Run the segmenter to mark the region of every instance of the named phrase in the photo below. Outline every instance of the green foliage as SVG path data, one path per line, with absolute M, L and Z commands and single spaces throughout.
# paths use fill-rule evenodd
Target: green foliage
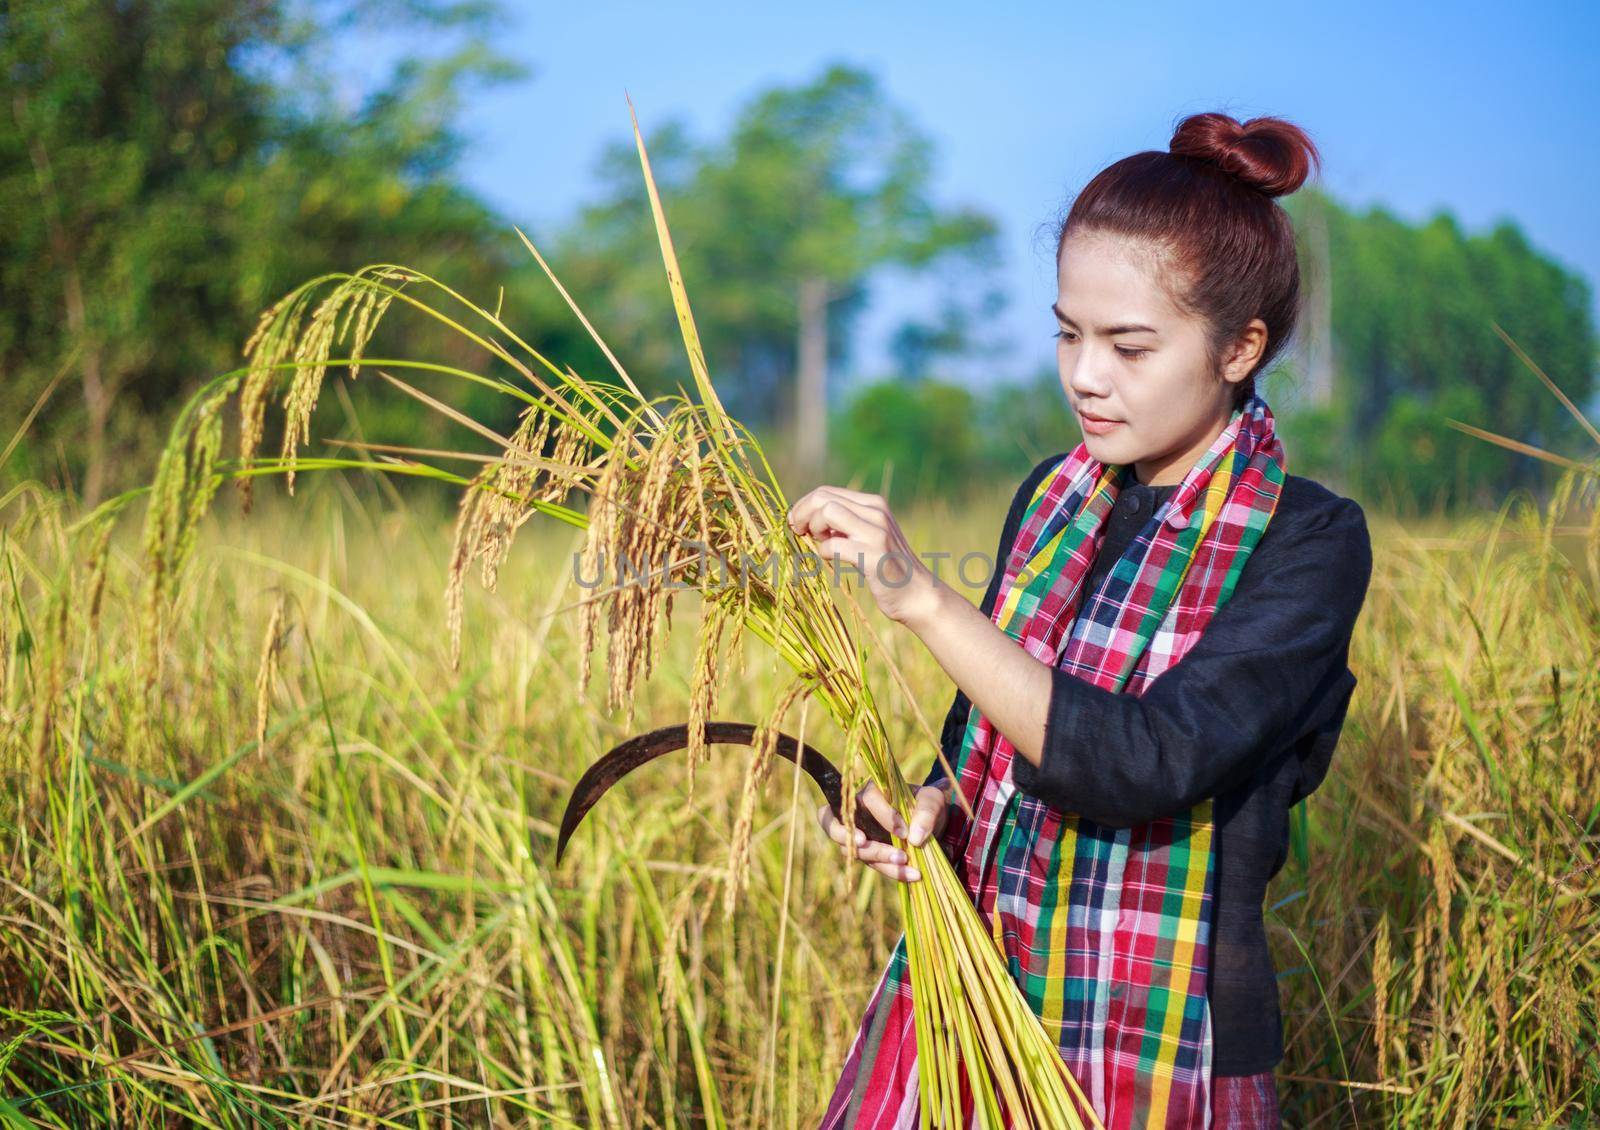
M 243 0 L 159 0 L 117 5 L 71 0 L 62 4 L 9 6 L 0 55 L 10 94 L 0 118 L 0 215 L 6 216 L 7 244 L 0 261 L 0 366 L 7 374 L 0 411 L 18 421 L 59 375 L 61 380 L 11 470 L 33 476 L 60 465 L 91 500 L 119 484 L 114 455 L 153 437 L 155 423 L 203 379 L 235 365 L 240 345 L 262 308 L 309 273 L 397 255 L 426 267 L 453 264 L 453 277 L 490 287 L 509 255 L 487 209 L 450 179 L 460 140 L 451 124 L 461 86 L 516 73 L 484 47 L 494 10 L 474 2 L 325 4 L 296 19 L 289 4 Z M 438 58 L 404 58 L 353 113 L 335 104 L 328 27 L 363 22 L 432 33 L 447 48 Z
M 973 467 L 983 462 L 983 442 L 973 393 L 964 387 L 931 380 L 878 382 L 861 389 L 842 410 L 834 429 L 834 459 L 847 477 L 859 478 L 875 491 L 884 472 L 889 474 L 891 500 L 898 503 L 933 494 L 944 496 L 970 483 Z
M 1309 190 L 1288 202 L 1300 226 L 1316 222 L 1328 233 L 1334 342 L 1337 433 L 1315 457 L 1333 457 L 1322 470 L 1372 495 L 1387 495 L 1408 506 L 1432 499 L 1442 504 L 1488 504 L 1506 489 L 1547 480 L 1549 470 L 1532 460 L 1508 458 L 1503 450 L 1447 427 L 1447 417 L 1556 452 L 1582 451 L 1585 439 L 1578 426 L 1493 329 L 1498 324 L 1579 406 L 1590 403 L 1596 392 L 1596 339 L 1589 283 L 1534 248 L 1514 224 L 1503 220 L 1484 235 L 1468 235 L 1450 214 L 1441 211 L 1422 225 L 1408 225 L 1379 206 L 1358 215 Z
M 838 64 L 804 85 L 766 89 L 740 108 L 725 140 L 697 143 L 681 122 L 668 121 L 644 132 L 714 376 L 732 413 L 757 427 L 787 419 L 800 329 L 799 286 L 808 277 L 827 285 L 829 356 L 836 366 L 848 360 L 852 326 L 867 300 L 866 278 L 873 269 L 891 264 L 916 271 L 956 265 L 981 279 L 996 260 L 996 221 L 972 209 L 941 210 L 931 198 L 933 145 L 903 111 L 889 102 L 874 75 Z M 667 391 L 683 378 L 669 301 L 660 280 L 660 262 L 631 140 L 609 145 L 598 163 L 599 197 L 556 242 L 553 260 L 601 326 L 645 391 Z
M 1512 476 L 1514 457 L 1506 451 L 1447 425 L 1445 417 L 1468 421 L 1495 420 L 1495 415 L 1478 390 L 1464 384 L 1442 389 L 1430 402 L 1411 392 L 1403 393 L 1394 400 L 1367 448 L 1364 462 L 1366 479 L 1384 496 L 1391 508 L 1402 511 L 1415 506 L 1444 508 L 1453 500 L 1492 498 Z M 1491 421 L 1490 429 L 1501 430 Z
M 1341 437 L 1347 432 L 1341 413 L 1341 404 L 1301 406 L 1288 412 L 1275 412 L 1277 429 L 1285 448 L 1288 472 L 1334 482 L 1347 465 L 1347 451 Z M 1272 388 L 1269 382 L 1262 387 L 1265 397 L 1272 404 Z
M 996 482 L 1014 483 L 1044 457 L 1072 448 L 1080 437 L 1055 372 L 1042 371 L 1029 382 L 1001 382 L 981 391 L 935 379 L 892 379 L 863 386 L 837 411 L 832 426 L 835 467 L 841 477 L 875 485 L 890 470 L 891 500 L 905 502 L 932 494 L 947 498 L 985 491 Z
M 308 275 L 376 262 L 410 262 L 530 330 L 529 343 L 597 378 L 611 368 L 493 211 L 459 184 L 462 101 L 474 86 L 522 73 L 491 49 L 497 9 L 477 0 L 153 0 L 115 5 L 67 0 L 5 7 L 0 59 L 9 87 L 0 115 L 0 294 L 0 415 L 18 423 L 43 402 L 5 471 L 75 487 L 91 502 L 138 478 L 177 407 L 203 380 L 234 367 L 258 312 Z M 933 144 L 867 71 L 835 64 L 808 81 L 756 91 L 722 137 L 700 140 L 674 119 L 646 131 L 713 372 L 733 414 L 773 436 L 792 418 L 802 335 L 826 353 L 831 380 L 845 375 L 872 278 L 885 267 L 933 282 L 926 320 L 901 326 L 892 347 L 903 377 L 928 380 L 941 358 L 972 350 L 995 311 L 996 222 L 976 209 L 935 204 Z M 1448 428 L 1447 417 L 1559 453 L 1583 449 L 1578 427 L 1493 329 L 1496 322 L 1581 406 L 1596 401 L 1596 337 L 1588 282 L 1537 250 L 1509 220 L 1470 235 L 1446 212 L 1412 225 L 1379 207 L 1356 213 L 1309 189 L 1285 201 L 1303 232 L 1314 225 L 1331 265 L 1332 398 L 1279 412 L 1294 470 L 1402 507 L 1485 505 L 1509 488 L 1547 485 L 1549 469 Z M 891 457 L 904 487 L 1010 479 L 1080 438 L 1053 372 L 972 392 L 970 419 L 955 423 L 957 397 L 930 389 L 838 408 L 835 465 L 875 481 Z M 603 150 L 596 199 L 560 231 L 532 233 L 643 389 L 655 395 L 687 382 L 631 138 Z M 319 411 L 361 416 L 367 439 L 438 446 L 447 426 L 429 412 L 368 395 L 368 381 L 343 382 Z M 338 51 L 375 29 L 397 56 L 351 106 Z M 370 352 L 469 364 L 453 334 L 424 332 L 401 343 L 378 336 Z M 503 397 L 472 390 L 461 407 L 488 427 L 511 431 Z M 823 314 L 805 313 L 801 285 L 823 286 Z
M 1038 372 L 1031 381 L 999 384 L 989 389 L 983 398 L 981 414 L 982 428 L 986 441 L 984 471 L 1014 483 L 1046 456 L 1070 449 L 1081 439 L 1081 431 L 1071 412 L 1058 373 L 1051 368 Z

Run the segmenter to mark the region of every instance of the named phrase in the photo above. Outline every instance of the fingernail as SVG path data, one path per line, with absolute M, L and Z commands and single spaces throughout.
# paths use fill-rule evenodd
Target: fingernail
M 902 851 L 896 851 L 895 856 L 895 862 L 903 864 L 908 861 L 908 857 L 906 853 Z
M 926 838 L 927 832 L 925 827 L 918 825 L 912 829 L 909 838 L 909 842 L 914 846 L 920 846 Z
M 908 881 L 914 882 L 920 880 L 920 872 L 915 868 L 908 868 L 906 873 Z
M 855 842 L 858 846 L 866 843 L 866 837 L 863 831 L 857 830 L 855 834 Z

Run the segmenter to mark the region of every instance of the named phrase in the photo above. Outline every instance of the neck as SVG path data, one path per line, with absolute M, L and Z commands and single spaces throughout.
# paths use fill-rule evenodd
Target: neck
M 1133 462 L 1133 470 L 1136 480 L 1143 485 L 1158 486 L 1180 484 L 1190 470 L 1226 427 L 1231 417 L 1231 411 L 1200 430 L 1193 438 L 1172 451 Z

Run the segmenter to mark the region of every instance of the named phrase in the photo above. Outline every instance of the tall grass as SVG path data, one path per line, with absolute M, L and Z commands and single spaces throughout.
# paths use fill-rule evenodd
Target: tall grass
M 446 586 L 452 663 L 460 663 L 464 577 L 475 563 L 492 590 L 519 527 L 539 513 L 583 529 L 582 573 L 614 568 L 618 581 L 579 603 L 577 698 L 583 700 L 602 606 L 608 635 L 609 708 L 626 707 L 630 721 L 637 689 L 653 670 L 670 617 L 674 585 L 686 583 L 702 597 L 688 706 L 690 772 L 706 752 L 705 724 L 715 704 L 718 666 L 741 648 L 746 630 L 763 639 L 793 672 L 761 723 L 734 833 L 722 905 L 730 916 L 746 877 L 756 792 L 770 768 L 778 728 L 795 702 L 815 701 L 842 733 L 845 749 L 842 818 L 851 823 L 858 783 L 867 778 L 902 812 L 909 811 L 912 789 L 888 742 L 887 724 L 867 674 L 869 622 L 847 586 L 847 606 L 787 523 L 788 502 L 757 442 L 724 411 L 710 377 L 637 122 L 635 138 L 695 392 L 646 399 L 532 244 L 523 241 L 614 367 L 620 385 L 559 368 L 501 318 L 438 280 L 392 264 L 313 278 L 267 309 L 245 348 L 248 365 L 205 386 L 181 415 L 158 466 L 145 515 L 146 590 L 139 636 L 142 689 L 133 726 L 141 735 L 164 665 L 173 587 L 224 474 L 239 478 L 248 511 L 254 474 L 281 473 L 292 494 L 298 470 L 364 466 L 426 477 L 463 486 Z M 1073 1129 L 1099 1120 L 1010 975 L 943 849 L 896 840 L 927 881 L 898 888 L 915 999 L 923 1127 L 959 1122 L 964 1095 L 970 1095 L 979 1127 L 996 1130 L 1011 1120 Z M 343 366 L 354 381 L 365 364 L 389 384 L 494 446 L 492 453 L 355 444 L 382 459 L 301 458 L 331 366 Z M 370 360 L 363 353 L 391 306 L 447 328 L 476 349 L 483 372 L 417 359 Z M 487 387 L 522 405 L 516 431 L 503 436 L 388 369 Z M 376 953 L 392 993 L 395 967 L 364 853 L 356 860 L 362 895 L 375 924 Z M 236 398 L 240 407 L 239 458 L 230 468 L 222 462 L 222 408 Z M 278 457 L 261 458 L 271 402 L 282 397 L 282 441 Z M 265 700 L 276 650 L 269 641 L 257 693 Z M 403 1054 L 409 1055 L 407 1028 L 392 1011 L 387 1019 Z M 943 758 L 937 737 L 921 713 L 912 709 L 933 754 Z M 470 480 L 448 467 L 462 458 L 484 465 Z M 583 513 L 567 501 L 574 492 L 588 496 Z M 350 790 L 341 788 L 341 803 L 355 817 Z
M 1287 1020 L 1294 1111 L 1303 1119 L 1323 1110 L 1339 1089 L 1312 1080 L 1342 1076 L 1348 1112 L 1393 1125 L 1583 1125 L 1578 1112 L 1600 1110 L 1600 1062 L 1595 1053 L 1600 996 L 1600 522 L 1594 468 L 1569 470 L 1545 507 L 1516 496 L 1492 514 L 1386 530 L 1353 661 L 1362 684 L 1330 780 L 1313 799 L 1269 921 L 1294 1003 Z
M 949 1123 L 963 1079 L 977 1096 L 980 1122 L 1070 1126 L 1093 1114 L 1025 1005 L 937 845 L 909 852 L 928 882 L 886 888 L 810 846 L 796 769 L 782 810 L 763 800 L 772 751 L 762 740 L 749 767 L 715 763 L 692 804 L 640 802 L 618 822 L 592 821 L 560 876 L 550 866 L 554 813 L 583 760 L 650 716 L 691 722 L 690 795 L 712 711 L 762 718 L 769 738 L 793 707 L 819 706 L 844 745 L 846 817 L 862 774 L 902 808 L 935 740 L 926 719 L 947 697 L 932 661 L 799 572 L 783 494 L 752 437 L 724 413 L 710 381 L 641 140 L 640 155 L 696 393 L 646 399 L 607 350 L 621 383 L 590 381 L 542 356 L 500 317 L 435 280 L 391 264 L 310 280 L 264 314 L 240 371 L 217 378 L 187 405 L 155 473 L 139 551 L 113 535 L 123 498 L 89 516 L 26 483 L 7 494 L 0 557 L 0 735 L 8 789 L 0 911 L 0 1119 L 19 1125 L 800 1125 L 826 1096 L 888 943 L 904 927 L 913 961 L 925 1125 Z M 1595 1100 L 1600 702 L 1600 529 L 1593 467 L 1571 461 L 1556 497 L 1434 533 L 1389 529 L 1356 651 L 1368 693 L 1355 710 L 1333 780 L 1298 817 L 1270 917 L 1289 995 L 1289 1108 L 1307 1121 L 1380 1119 L 1397 1125 L 1560 1120 Z M 330 365 L 369 373 L 455 422 L 490 451 L 422 451 L 344 438 L 345 455 L 301 455 Z M 209 517 L 224 477 L 239 478 L 248 513 L 254 476 L 357 469 L 423 478 L 461 488 L 449 539 L 433 514 L 372 500 L 352 479 L 314 477 L 313 498 L 243 522 Z M 442 324 L 483 353 L 483 371 L 362 353 L 390 307 Z M 503 437 L 451 407 L 439 381 L 483 385 L 519 402 L 519 426 Z M 604 562 L 644 563 L 656 576 L 567 606 L 569 553 L 589 576 Z M 778 567 L 716 588 L 684 535 L 726 562 L 766 550 Z M 671 577 L 696 588 L 697 630 L 674 638 Z M 586 695 L 602 612 L 609 686 L 603 704 Z M 468 572 L 477 569 L 495 617 L 469 631 Z M 511 555 L 517 529 L 536 515 L 552 519 L 532 554 Z M 223 454 L 224 409 L 240 407 L 239 458 Z M 756 671 L 739 643 L 748 629 L 770 646 Z M 280 398 L 280 454 L 260 456 Z
M 270 499 L 248 521 L 223 513 L 204 524 L 173 584 L 169 642 L 156 696 L 138 724 L 144 682 L 133 653 L 147 568 L 131 538 L 67 533 L 71 504 L 28 487 L 7 494 L 0 560 L 0 762 L 6 786 L 0 818 L 0 1110 L 13 1123 L 63 1127 L 320 1125 L 806 1125 L 818 1115 L 898 924 L 891 885 L 863 869 L 844 870 L 817 834 L 798 777 L 778 773 L 758 798 L 742 912 L 727 920 L 716 906 L 746 783 L 736 759 L 710 760 L 686 806 L 686 773 L 664 765 L 636 777 L 591 815 L 559 875 L 550 870 L 555 818 L 586 756 L 626 734 L 621 716 L 596 702 L 574 709 L 579 629 L 570 613 L 547 615 L 579 535 L 548 535 L 505 561 L 498 591 L 469 594 L 461 669 L 453 670 L 436 594 L 448 570 L 449 516 L 379 500 L 368 482 L 322 477 L 292 507 Z M 1565 490 L 1542 511 L 1523 499 L 1467 524 L 1398 528 L 1376 520 L 1376 576 L 1352 655 L 1361 682 L 1340 749 L 1273 891 L 1269 926 L 1286 996 L 1285 1110 L 1289 1125 L 1576 1125 L 1598 1103 L 1596 749 L 1600 742 L 1600 522 L 1592 502 Z M 635 705 L 640 725 L 680 718 L 692 640 L 677 633 Z M 1003 498 L 981 512 L 952 515 L 933 502 L 906 516 L 911 535 L 990 545 Z M 724 687 L 724 714 L 748 717 L 785 683 L 780 667 L 753 652 Z M 923 712 L 941 708 L 951 688 L 921 650 L 884 635 Z M 916 749 L 908 701 L 887 701 L 893 748 Z

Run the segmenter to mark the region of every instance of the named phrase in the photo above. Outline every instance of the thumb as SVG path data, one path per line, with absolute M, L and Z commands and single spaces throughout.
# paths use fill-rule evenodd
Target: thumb
M 912 846 L 920 846 L 926 841 L 940 820 L 948 801 L 948 794 L 940 786 L 925 786 L 918 790 L 910 823 L 910 829 L 907 839 Z

